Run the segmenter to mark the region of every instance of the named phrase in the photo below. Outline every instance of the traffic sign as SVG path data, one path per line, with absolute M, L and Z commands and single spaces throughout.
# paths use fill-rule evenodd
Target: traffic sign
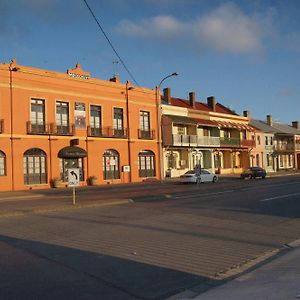
M 79 186 L 80 184 L 79 168 L 71 168 L 69 169 L 68 170 L 68 186 L 71 187 Z

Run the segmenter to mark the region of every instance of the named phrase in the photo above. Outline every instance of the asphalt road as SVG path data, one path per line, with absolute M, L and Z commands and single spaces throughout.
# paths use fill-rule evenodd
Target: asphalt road
M 291 176 L 257 180 L 222 180 L 216 184 L 182 185 L 174 183 L 163 184 L 133 185 L 126 187 L 113 187 L 78 190 L 78 201 L 96 201 L 102 197 L 133 198 L 133 203 L 104 207 L 97 207 L 29 214 L 16 217 L 0 218 L 0 299 L 164 299 L 188 289 L 190 293 L 190 298 L 231 278 L 252 267 L 283 249 L 288 248 L 287 243 L 300 238 L 300 177 Z M 45 192 L 42 196 L 57 201 L 67 201 L 66 190 L 61 190 L 54 193 Z M 37 201 L 43 192 L 39 191 L 35 200 L 27 198 L 26 203 Z M 17 205 L 18 201 L 10 200 L 11 205 Z

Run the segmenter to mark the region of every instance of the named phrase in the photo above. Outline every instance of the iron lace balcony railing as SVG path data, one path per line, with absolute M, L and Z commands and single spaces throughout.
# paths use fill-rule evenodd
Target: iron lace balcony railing
M 4 132 L 4 119 L 0 119 L 0 134 Z
M 34 123 L 30 121 L 26 122 L 27 134 L 39 135 L 48 134 L 50 133 L 49 128 L 49 124 L 40 124 Z
M 57 135 L 61 135 L 70 136 L 74 135 L 75 131 L 75 127 L 74 124 L 62 125 L 58 125 L 54 123 L 52 123 L 50 127 L 51 134 Z
M 144 130 L 138 129 L 138 138 L 140 139 L 153 140 L 155 137 L 155 131 L 153 130 Z

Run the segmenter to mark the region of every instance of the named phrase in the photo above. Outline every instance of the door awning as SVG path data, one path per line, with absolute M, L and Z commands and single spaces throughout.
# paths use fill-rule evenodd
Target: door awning
M 87 156 L 87 152 L 83 149 L 79 147 L 73 146 L 69 146 L 62 148 L 58 153 L 58 157 L 61 158 L 82 158 Z

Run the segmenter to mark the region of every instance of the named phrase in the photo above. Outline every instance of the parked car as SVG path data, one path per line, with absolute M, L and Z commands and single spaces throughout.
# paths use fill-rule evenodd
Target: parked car
M 261 177 L 263 180 L 266 176 L 266 170 L 260 167 L 252 167 L 242 172 L 240 176 L 241 176 L 242 179 L 251 178 L 249 179 L 254 179 L 258 177 Z
M 202 170 L 196 170 L 198 171 L 192 170 L 188 171 L 184 174 L 180 176 L 180 182 L 183 183 L 192 183 L 211 182 L 217 182 L 218 178 L 216 174 L 214 173 L 212 173 L 205 169 L 200 169 Z

